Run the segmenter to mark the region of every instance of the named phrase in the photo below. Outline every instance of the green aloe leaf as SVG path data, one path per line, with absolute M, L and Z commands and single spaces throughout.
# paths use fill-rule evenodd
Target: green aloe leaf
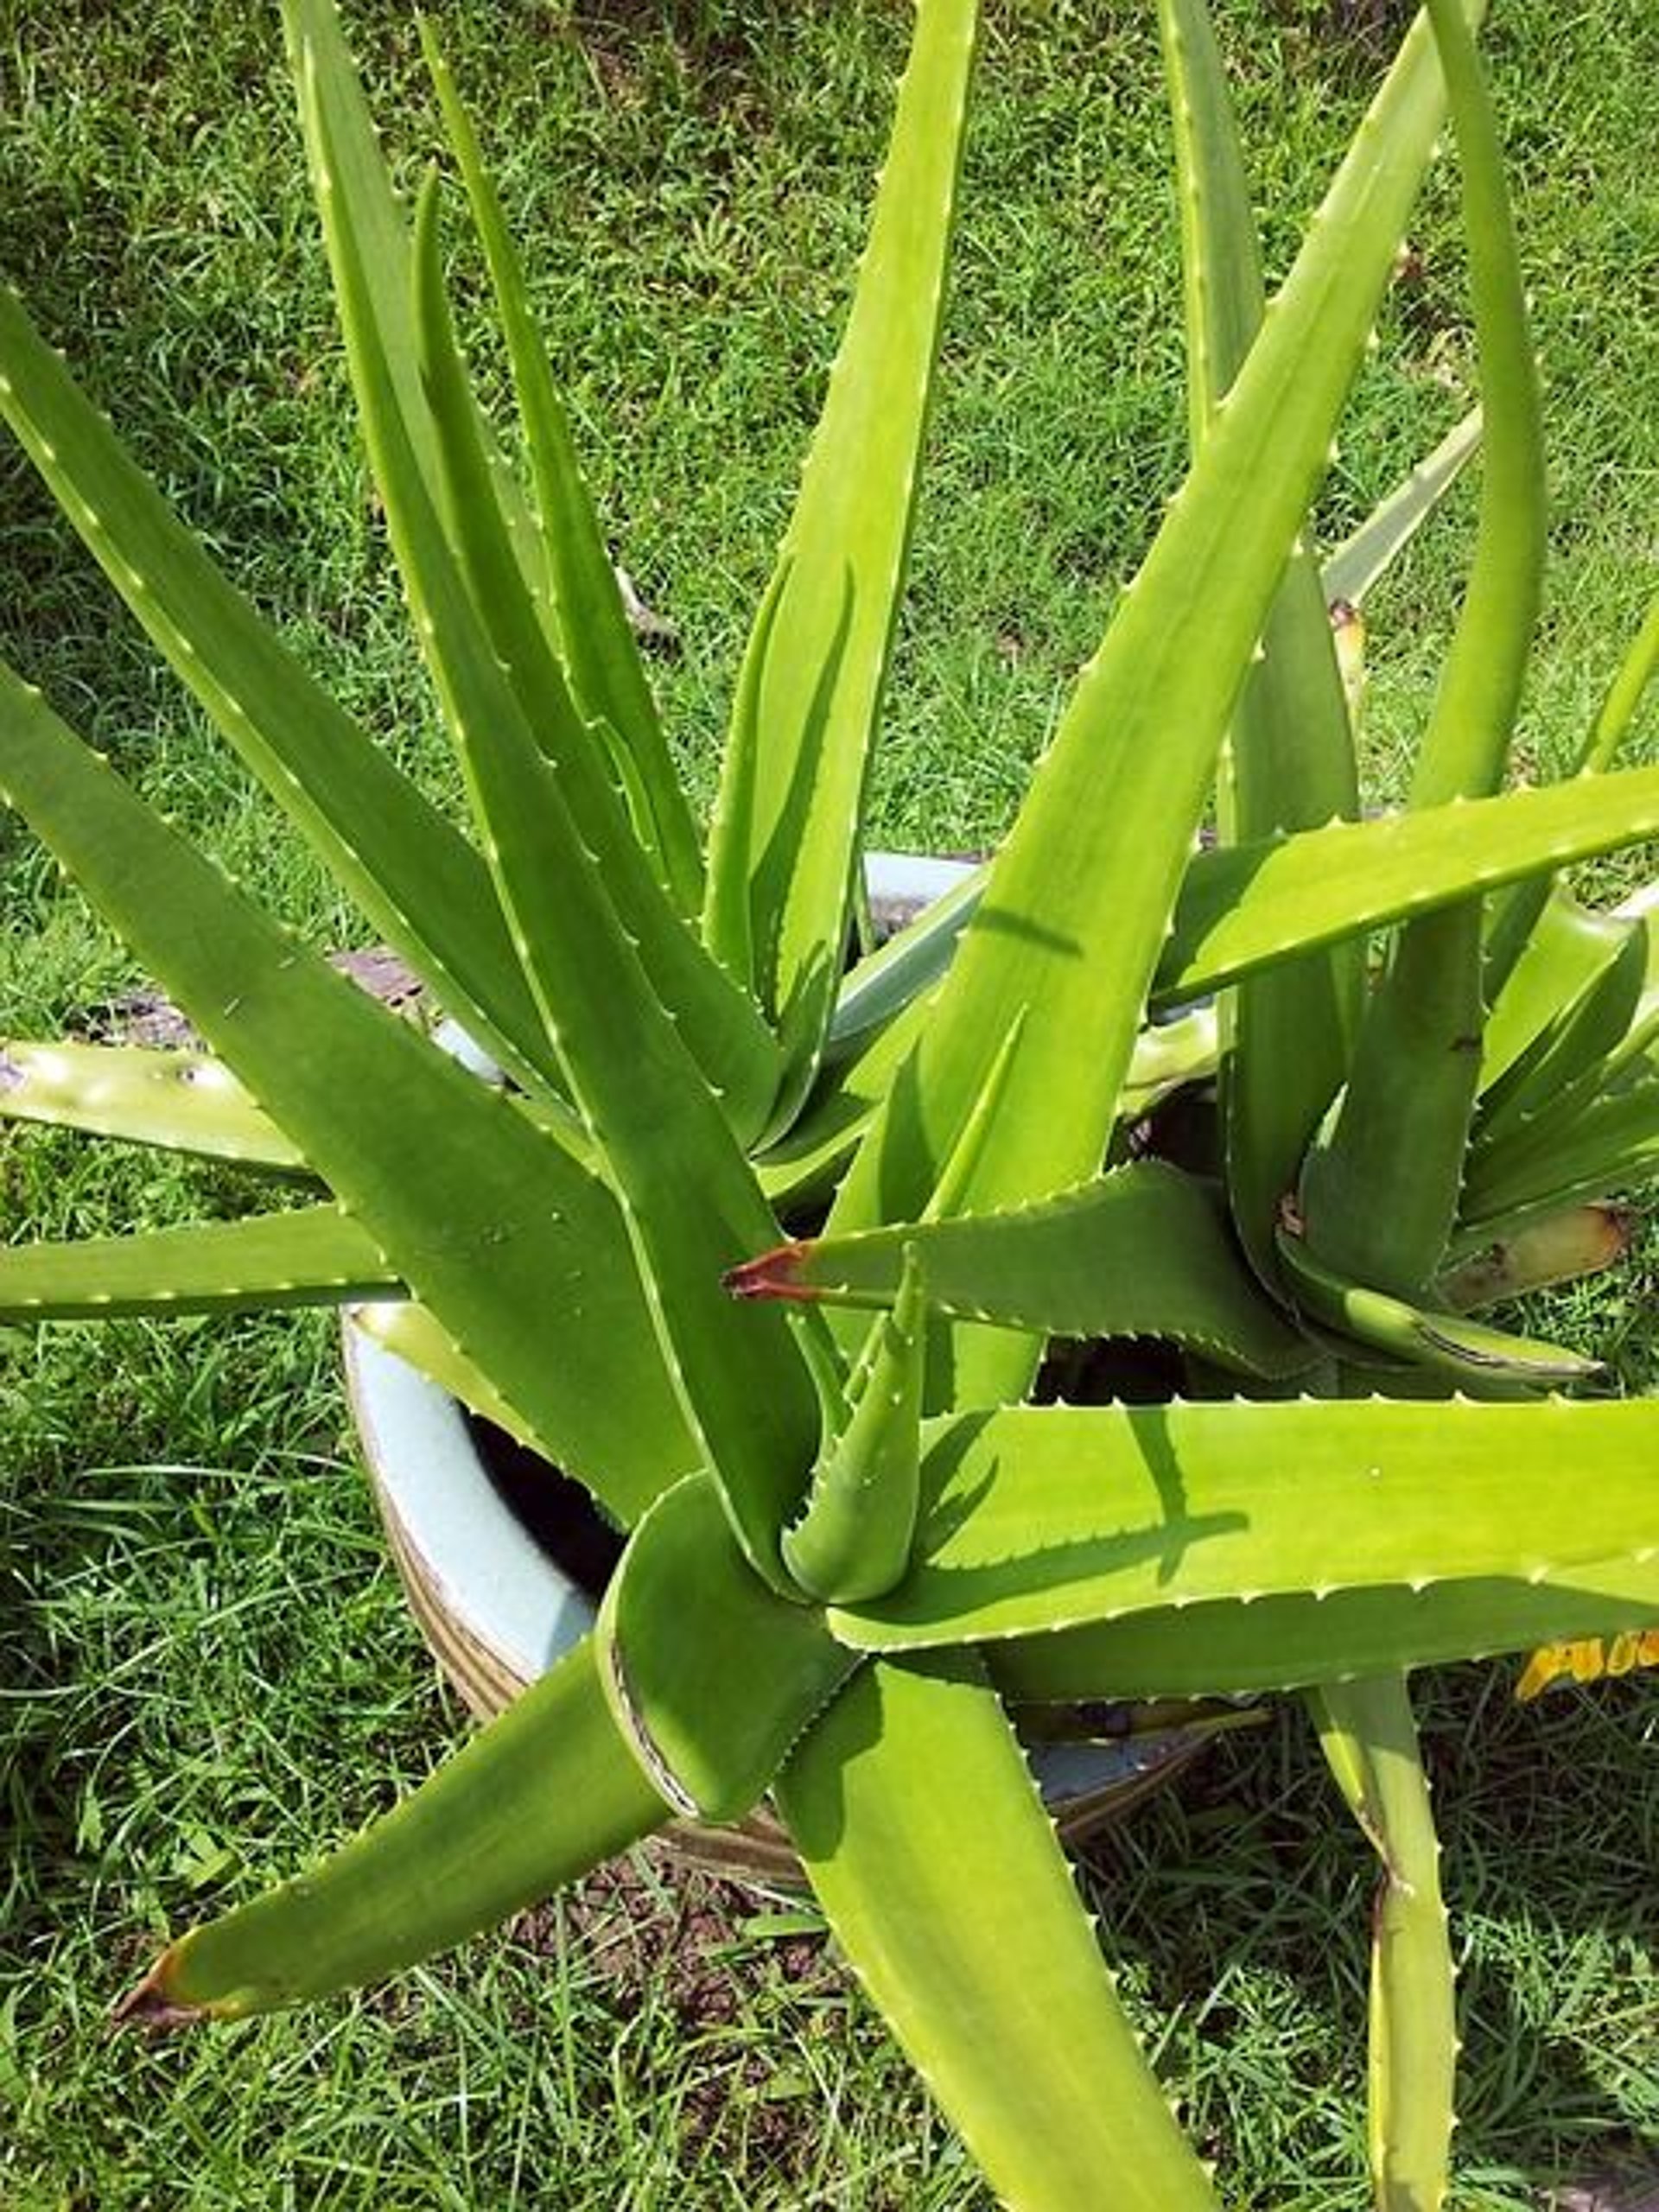
M 664 1369 L 624 1223 L 613 1195 L 504 1095 L 480 1082 L 237 894 L 188 841 L 161 821 L 31 693 L 0 671 L 0 793 L 22 813 L 262 1108 L 280 1123 L 337 1198 L 369 1225 L 391 1266 L 552 1448 L 626 1522 L 696 1462 L 696 1452 Z
M 1538 1288 L 1575 1279 L 1614 1265 L 1629 1250 L 1637 1219 L 1629 1208 L 1600 1203 L 1572 1206 L 1549 1215 L 1507 1238 L 1497 1239 L 1464 1259 L 1440 1280 L 1436 1288 L 1443 1303 L 1455 1311 L 1465 1311 L 1516 1298 Z
M 665 1822 L 671 1811 L 619 1732 L 601 1688 L 591 1637 L 566 1656 L 398 1807 L 311 1872 L 175 1942 L 120 2008 L 118 2018 L 148 2026 L 177 2026 L 202 2013 L 230 2018 L 265 2012 L 385 1978 L 532 1904 Z
M 1497 130 L 1479 60 L 1459 0 L 1428 0 L 1458 137 L 1485 425 L 1480 518 L 1471 575 L 1411 785 L 1414 808 L 1491 793 L 1501 785 L 1541 601 L 1548 521 L 1541 397 Z M 1473 897 L 1407 927 L 1369 1003 L 1338 1115 L 1307 1160 L 1300 1192 L 1309 1252 L 1334 1272 L 1409 1299 L 1439 1270 L 1457 1214 L 1460 1180 L 1478 1082 L 1484 1002 L 1482 904 Z
M 1370 2026 L 1370 2158 L 1377 2212 L 1428 2212 L 1443 2202 L 1448 2184 L 1457 2051 L 1453 1966 L 1439 1871 L 1440 1851 L 1408 1685 L 1402 1675 L 1393 1675 L 1351 1684 L 1327 1686 L 1309 1699 L 1327 1761 L 1358 1823 L 1377 1852 L 1382 1869 L 1373 1912 Z
M 545 1039 L 481 863 L 469 846 L 308 675 L 229 582 L 122 448 L 109 425 L 78 390 L 61 360 L 37 334 L 16 296 L 0 289 L 0 407 L 66 514 L 171 666 L 376 928 L 474 1035 L 532 1088 L 546 1087 Z
M 206 1054 L 181 1050 L 0 1039 L 0 1117 L 28 1120 L 289 1173 L 307 1171 L 304 1157 L 224 1066 Z
M 597 1629 L 601 1669 L 617 1724 L 660 1790 L 685 1818 L 738 1820 L 756 1804 L 791 1748 L 859 1662 L 829 1635 L 821 1611 L 779 1596 L 751 1569 L 733 1536 L 716 1484 L 697 1474 L 665 1493 L 640 1521 L 606 1591 Z
M 374 1302 L 351 1306 L 346 1316 L 347 1359 L 352 1332 L 359 1332 L 417 1370 L 473 1412 L 486 1419 L 552 1464 L 559 1463 L 560 1446 L 521 1410 L 508 1402 L 474 1362 L 466 1357 L 432 1313 L 407 1298 L 398 1303 Z
M 884 1592 L 899 1583 L 909 1564 L 917 1519 L 929 1291 L 918 1247 L 913 1241 L 905 1246 L 890 1308 L 874 1324 L 860 1361 L 848 1382 L 844 1414 L 823 1441 L 802 1517 L 783 1536 L 784 1558 L 799 1586 L 823 1602 L 853 1602 Z
M 1659 1405 L 1652 1402 L 1485 1403 L 1374 1400 L 1182 1403 L 1151 1408 L 1019 1408 L 930 1422 L 925 1431 L 924 1506 L 916 1565 L 904 1586 L 877 1602 L 832 1610 L 831 1627 L 857 1649 L 896 1651 L 1015 1636 L 1226 1599 L 1237 1600 L 1464 1580 L 1570 1579 L 1574 1564 L 1643 1555 L 1659 1544 L 1651 1469 L 1659 1443 Z
M 1275 1280 L 1274 1223 L 1283 1194 L 1294 1189 L 1306 1150 L 1341 1084 L 1359 1016 L 1365 947 L 1347 938 L 1249 979 L 1224 996 L 1221 1097 L 1228 1196 L 1238 1232 L 1258 1275 Z M 1300 543 L 1292 553 L 1233 717 L 1217 779 L 1222 835 L 1233 842 L 1357 816 L 1360 805 L 1351 728 L 1321 581 L 1311 550 Z M 1224 71 L 1204 0 L 1160 0 L 1160 13 L 1176 144 L 1181 207 L 1192 450 L 1195 460 L 1257 334 L 1265 308 L 1259 245 Z
M 860 812 L 902 590 L 940 327 L 976 29 L 975 0 L 922 0 L 858 287 L 772 585 L 750 642 L 711 836 L 706 923 L 715 954 L 751 984 L 804 1071 L 814 1067 L 830 1014 L 852 912 Z
M 1286 1277 L 1302 1310 L 1310 1319 L 1387 1355 L 1446 1376 L 1475 1395 L 1497 1386 L 1544 1389 L 1570 1386 L 1601 1372 L 1601 1363 L 1559 1346 L 1474 1324 L 1455 1313 L 1414 1306 L 1368 1287 L 1347 1282 L 1312 1260 L 1300 1239 L 1281 1233 L 1280 1242 Z
M 435 180 L 429 177 L 416 214 L 415 250 L 417 340 L 460 558 L 458 575 L 410 451 L 385 413 L 391 382 L 384 334 L 358 323 L 370 296 L 349 222 L 343 220 L 336 261 L 348 330 L 380 357 L 360 361 L 358 380 L 391 520 L 416 607 L 428 612 L 428 649 L 465 749 L 478 741 L 465 732 L 498 723 L 517 706 L 532 740 L 554 770 L 578 835 L 601 861 L 608 896 L 655 991 L 679 1024 L 694 1058 L 724 1099 L 728 1117 L 744 1139 L 757 1135 L 772 1104 L 781 1073 L 779 1048 L 752 1001 L 714 962 L 662 886 L 636 838 L 625 800 L 610 781 L 603 743 L 579 713 L 517 567 L 492 488 L 486 456 L 444 294 L 439 251 Z M 506 697 L 476 634 L 463 643 L 457 635 L 476 610 L 512 697 Z M 328 134 L 320 124 L 320 160 L 327 158 Z
M 1485 1090 L 1478 1126 L 1479 1141 L 1491 1144 L 1540 1112 L 1562 1112 L 1601 1088 L 1613 1071 L 1614 1058 L 1639 1018 L 1650 963 L 1649 931 L 1645 923 L 1621 923 L 1608 916 L 1603 935 L 1610 957 L 1503 1077 Z
M 1659 1082 L 1649 1076 L 1584 1107 L 1565 1121 L 1541 1114 L 1498 1144 L 1477 1147 L 1471 1154 L 1462 1198 L 1460 1225 L 1453 1244 L 1454 1257 L 1579 1199 L 1638 1186 L 1659 1174 Z
M 775 1794 L 808 1875 L 847 1956 L 1005 2202 L 1040 2212 L 1108 2202 L 1122 2212 L 1214 2212 L 1216 2200 L 1124 2016 L 1062 1853 L 1005 1716 L 969 1654 L 922 1669 L 878 1662 L 857 1675 L 798 1748 L 780 1777 Z
M 1411 916 L 1529 876 L 1659 836 L 1659 769 L 1645 767 L 1447 805 L 1199 854 L 1191 864 L 1154 982 L 1154 1005 L 1184 1004 L 1262 965 L 1329 938 Z
M 728 1284 L 741 1294 L 864 1306 L 892 1306 L 900 1292 L 905 1252 L 914 1249 L 925 1268 L 929 1303 L 953 1316 L 1063 1337 L 1135 1336 L 1167 1338 L 1219 1363 L 1259 1376 L 1284 1378 L 1312 1365 L 1316 1355 L 1306 1340 L 1281 1319 L 1243 1266 L 1217 1200 L 1205 1187 L 1170 1166 L 1147 1161 L 1123 1167 L 1070 1192 L 1024 1208 L 792 1243 L 734 1270 Z
M 551 609 L 572 690 L 588 714 L 615 731 L 645 801 L 639 826 L 662 883 L 686 916 L 696 914 L 701 899 L 703 868 L 694 823 L 671 763 L 648 681 L 594 509 L 578 463 L 564 409 L 530 310 L 527 287 L 474 130 L 428 26 L 422 24 L 423 48 L 486 261 L 505 340 L 537 501 Z
M 393 1294 L 401 1285 L 371 1233 L 338 1207 L 327 1205 L 238 1221 L 152 1230 L 135 1235 L 0 1247 L 0 1321 L 82 1318 L 140 1313 L 204 1313 L 270 1307 L 344 1304 L 359 1298 Z
M 1483 414 L 1478 406 L 1468 413 L 1353 533 L 1324 559 L 1321 579 L 1327 603 L 1357 607 L 1440 504 L 1481 442 Z
M 1629 924 L 1586 908 L 1567 891 L 1541 876 L 1518 888 L 1540 891 L 1524 944 L 1509 968 L 1491 1007 L 1484 1031 L 1481 1079 L 1484 1116 L 1491 1111 L 1513 1070 L 1550 1050 L 1611 969 L 1618 964 L 1633 931 Z
M 831 1218 L 836 1231 L 918 1214 L 925 1207 L 1012 1019 L 1029 1009 L 996 1131 L 957 1207 L 966 1212 L 1018 1204 L 1093 1173 L 1102 1160 L 1223 736 L 1312 495 L 1440 117 L 1440 86 L 1427 31 L 1419 27 L 1359 131 L 1299 258 L 1096 657 L 1084 671 L 919 1037 L 913 1059 L 855 1163 Z M 1020 1395 L 1038 1356 L 1035 1340 L 999 1332 L 958 1347 L 958 1387 L 971 1397 Z
M 1615 1636 L 1659 1620 L 1659 1560 L 1629 1556 L 1579 1564 L 1540 1579 L 1486 1578 L 1336 1591 L 1324 1597 L 1302 1594 L 1192 1605 L 990 1644 L 985 1648 L 1000 1688 L 1015 1700 L 1063 1702 L 1110 1695 L 1131 1698 L 1196 1697 L 1292 1690 L 1402 1669 L 1529 1650 L 1560 1639 Z

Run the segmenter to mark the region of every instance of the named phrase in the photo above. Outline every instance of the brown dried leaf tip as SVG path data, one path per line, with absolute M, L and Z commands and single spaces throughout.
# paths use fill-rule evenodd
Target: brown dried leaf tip
M 800 1281 L 800 1273 L 813 1249 L 810 1240 L 791 1241 L 725 1272 L 721 1286 L 739 1299 L 773 1298 L 814 1303 L 823 1296 L 818 1287 Z
M 153 2034 L 167 2033 L 191 2024 L 207 2016 L 207 2007 L 178 2002 L 167 1993 L 165 1984 L 172 1953 L 169 1949 L 160 1957 L 142 1981 L 118 2001 L 111 2016 L 111 2029 L 134 2026 Z

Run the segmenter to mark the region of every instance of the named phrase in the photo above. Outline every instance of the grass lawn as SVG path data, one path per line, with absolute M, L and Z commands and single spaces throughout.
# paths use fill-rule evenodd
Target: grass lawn
M 163 2044 L 106 2038 L 106 2009 L 165 1929 L 293 1870 L 424 1772 L 462 1728 L 404 1620 L 353 1460 L 325 1323 L 57 1328 L 0 1338 L 0 2203 L 10 2212 L 717 2208 L 966 2212 L 990 2201 L 873 2016 L 800 1916 L 667 1873 L 653 1856 L 365 2000 Z M 687 778 L 705 799 L 735 658 L 786 508 L 846 292 L 908 22 L 900 0 L 432 0 L 431 16 L 486 131 L 614 543 L 678 643 L 658 664 Z M 441 792 L 452 787 L 357 451 L 273 13 L 232 1 L 0 10 L 0 268 L 200 527 L 339 694 Z M 1151 4 L 1002 0 L 990 12 L 941 404 L 874 817 L 882 841 L 948 849 L 993 840 L 1179 471 L 1184 438 L 1173 209 Z M 1515 1708 L 1507 1669 L 1467 1669 L 1421 1685 L 1462 1967 L 1464 2077 L 1457 2212 L 1543 2206 L 1553 2182 L 1659 2145 L 1659 1687 L 1635 1680 Z M 1097 1847 L 1089 1871 L 1109 1948 L 1159 2064 L 1240 2206 L 1361 2208 L 1369 1864 L 1295 1711 L 1218 1743 L 1195 1773 Z M 1651 127 L 1659 13 L 1618 0 L 1496 0 L 1491 35 L 1549 388 L 1555 524 L 1549 594 L 1521 765 L 1558 763 L 1580 733 L 1659 579 L 1659 219 Z M 0 453 L 0 652 L 253 886 L 330 944 L 361 934 L 157 664 L 9 447 Z M 1378 68 L 1377 6 L 1347 0 L 1225 0 L 1218 6 L 1278 271 Z M 1327 533 L 1351 524 L 1468 404 L 1469 342 L 1449 169 L 1433 181 L 1327 495 Z M 42 1034 L 137 980 L 15 824 L 0 818 L 0 1033 Z M 232 1211 L 246 1196 L 234 1176 L 0 1131 L 0 1235 Z M 1370 772 L 1388 796 L 1422 719 L 1471 533 L 1466 486 L 1370 608 Z M 438 142 L 405 0 L 356 0 L 346 19 L 411 177 Z M 1558 1299 L 1554 1312 L 1629 1389 L 1659 1388 L 1653 1233 L 1617 1287 Z

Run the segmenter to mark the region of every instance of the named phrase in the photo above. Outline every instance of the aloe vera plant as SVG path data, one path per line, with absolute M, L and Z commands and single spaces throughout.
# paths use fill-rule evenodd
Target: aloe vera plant
M 35 691 L 0 671 L 0 789 L 194 1020 L 205 1051 L 0 1044 L 0 1113 L 234 1160 L 310 1185 L 310 1202 L 234 1222 L 0 1251 L 4 1319 L 378 1300 L 404 1353 L 580 1478 L 627 1536 L 592 1635 L 403 1805 L 329 1861 L 171 1944 L 123 2010 L 150 2024 L 260 2012 L 386 1975 L 537 1899 L 677 1815 L 735 1821 L 770 1793 L 841 1944 L 1001 2196 L 1018 2208 L 1207 2207 L 1217 2198 L 1128 2024 L 1014 1732 L 1020 1716 L 1065 1700 L 1299 1694 L 1382 1866 L 1372 1999 L 1371 2162 L 1378 2204 L 1421 2212 L 1446 2191 L 1455 2046 L 1450 1949 L 1407 1678 L 1423 1663 L 1544 1648 L 1527 1679 L 1648 1658 L 1659 1612 L 1659 1409 L 1580 1392 L 1594 1363 L 1471 1317 L 1476 1307 L 1618 1257 L 1625 1217 L 1600 1200 L 1659 1168 L 1659 968 L 1645 895 L 1598 913 L 1562 884 L 1571 862 L 1659 836 L 1659 769 L 1613 766 L 1659 646 L 1649 620 L 1565 782 L 1503 790 L 1545 542 L 1541 410 L 1496 131 L 1475 47 L 1478 0 L 1434 0 L 1403 41 L 1279 296 L 1267 301 L 1224 77 L 1202 0 L 1160 0 L 1187 271 L 1192 467 L 1070 702 L 995 861 L 887 947 L 851 962 L 864 787 L 886 685 L 936 360 L 976 29 L 974 0 L 923 0 L 853 310 L 794 512 L 738 675 L 716 810 L 705 838 L 682 792 L 480 151 L 438 55 L 429 54 L 511 359 L 529 483 L 512 473 L 470 386 L 445 299 L 435 178 L 410 212 L 394 193 L 329 0 L 283 0 L 301 115 L 369 452 L 417 637 L 462 768 L 472 819 L 457 829 L 315 684 L 140 473 L 11 296 L 0 297 L 0 410 L 113 583 L 217 727 L 502 1081 L 485 1084 L 251 903 L 80 743 Z M 1449 108 L 1461 169 L 1484 408 L 1321 571 L 1308 517 L 1408 212 Z M 1363 818 L 1353 709 L 1332 634 L 1481 438 L 1481 531 L 1407 808 Z M 1181 1361 L 1182 1393 L 1160 1402 L 1054 1402 L 1056 1340 L 1156 1340 Z M 1199 1164 L 1159 1158 L 1160 1102 L 1175 1089 L 1216 1107 Z

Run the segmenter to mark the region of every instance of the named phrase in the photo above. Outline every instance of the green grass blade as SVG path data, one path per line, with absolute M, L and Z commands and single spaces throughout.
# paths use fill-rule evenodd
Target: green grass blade
M 940 326 L 976 27 L 975 0 L 922 0 L 858 287 L 778 567 L 776 597 L 755 627 L 740 691 L 755 710 L 734 718 L 710 842 L 708 912 L 715 951 L 733 967 L 741 961 L 762 1004 L 796 1042 L 799 1064 L 815 1065 L 840 975 L 823 957 L 845 943 L 851 913 L 861 802 L 902 590 Z
M 578 835 L 601 861 L 608 895 L 657 994 L 671 1011 L 703 1073 L 720 1088 L 733 1124 L 745 1139 L 756 1135 L 772 1107 L 781 1074 L 779 1048 L 752 1001 L 713 960 L 663 886 L 635 836 L 631 808 L 610 779 L 603 741 L 579 713 L 518 572 L 492 489 L 489 468 L 442 284 L 435 179 L 429 178 L 417 212 L 415 238 L 416 321 L 421 362 L 436 435 L 440 477 L 448 488 L 457 559 L 454 563 L 409 449 L 385 414 L 391 365 L 383 334 L 357 321 L 370 304 L 358 244 L 346 234 L 337 248 L 337 269 L 349 327 L 380 359 L 361 362 L 358 376 L 387 506 L 416 604 L 430 615 L 429 653 L 457 728 L 496 727 L 516 703 L 528 731 L 556 773 Z M 475 637 L 463 645 L 456 632 L 469 622 L 468 599 L 482 622 L 512 698 L 506 698 Z M 332 142 L 320 128 L 321 159 Z
M 1041 1703 L 1117 1696 L 1130 1698 L 1192 1697 L 1287 1691 L 1405 1669 L 1529 1651 L 1554 1641 L 1618 1635 L 1659 1619 L 1659 1560 L 1625 1558 L 1581 1564 L 1540 1580 L 1482 1579 L 1338 1591 L 1321 1599 L 1306 1594 L 1197 1605 L 986 1646 L 995 1678 L 1009 1698 Z
M 665 1492 L 640 1522 L 606 1591 L 597 1631 L 601 1675 L 617 1725 L 664 1794 L 684 1817 L 734 1821 L 753 1808 L 797 1741 L 859 1662 L 829 1635 L 821 1611 L 778 1595 L 752 1571 L 733 1536 L 716 1484 L 701 1474 Z
M 0 289 L 0 408 L 67 516 L 157 646 L 226 737 L 312 844 L 371 922 L 474 1035 L 532 1087 L 544 1085 L 547 1055 L 539 1022 L 479 857 L 293 658 L 137 467 L 10 294 Z
M 1292 273 L 1095 659 L 1083 674 L 922 1034 L 912 1070 L 861 1150 L 831 1219 L 837 1230 L 918 1214 L 925 1206 L 1012 1018 L 1030 1008 L 995 1141 L 986 1147 L 963 1211 L 1017 1204 L 1093 1173 L 1101 1161 L 1223 735 L 1325 459 L 1331 437 L 1440 118 L 1439 80 L 1425 30 L 1418 28 L 1359 132 Z M 1035 1364 L 1035 1343 L 1007 1335 L 980 1338 L 958 1361 L 969 1397 L 1020 1395 Z
M 1109 2202 L 1116 2212 L 1213 2212 L 1216 2200 L 1121 2009 L 1067 1866 L 1001 1707 L 968 1656 L 927 1671 L 879 1663 L 858 1675 L 800 1746 L 779 1778 L 776 1796 L 811 1882 L 848 1957 L 1003 2201 L 1029 2212 L 1062 2212 Z
M 0 1117 L 27 1120 L 288 1173 L 306 1171 L 304 1158 L 271 1119 L 258 1109 L 228 1070 L 200 1052 L 0 1038 Z
M 1306 1148 L 1341 1084 L 1359 1016 L 1364 946 L 1345 940 L 1249 980 L 1223 999 L 1222 1104 L 1228 1194 L 1239 1234 L 1257 1274 L 1270 1283 L 1276 1274 L 1274 1224 L 1281 1196 L 1294 1187 Z M 1297 544 L 1262 636 L 1262 656 L 1245 682 L 1221 759 L 1218 810 L 1224 837 L 1235 842 L 1358 815 L 1358 786 L 1351 728 L 1321 582 L 1310 549 Z M 1258 243 L 1224 70 L 1204 0 L 1160 0 L 1160 14 L 1176 143 L 1181 205 L 1192 449 L 1196 458 L 1259 329 L 1265 307 Z
M 541 339 L 532 319 L 524 276 L 472 125 L 427 25 L 422 25 L 423 44 L 490 275 L 507 350 L 537 496 L 553 614 L 572 688 L 586 710 L 616 731 L 645 801 L 646 842 L 660 880 L 684 915 L 696 915 L 702 896 L 702 863 L 693 820 L 668 753 L 648 681 Z
M 623 1222 L 611 1193 L 503 1095 L 483 1084 L 233 892 L 208 861 L 149 810 L 35 696 L 0 674 L 0 787 L 264 1109 L 281 1124 L 338 1198 L 372 1229 L 397 1274 L 549 1442 L 556 1458 L 630 1521 L 665 1484 L 696 1465 L 696 1452 L 666 1377 Z
M 916 1242 L 904 1247 L 889 1309 L 876 1320 L 847 1389 L 847 1411 L 840 1427 L 824 1440 L 802 1518 L 784 1534 L 783 1557 L 799 1585 L 822 1602 L 853 1602 L 884 1592 L 899 1582 L 909 1564 L 917 1519 L 929 1289 Z
M 117 1314 L 228 1313 L 268 1307 L 341 1304 L 362 1297 L 395 1294 L 399 1281 L 371 1235 L 337 1207 L 327 1205 L 245 1220 L 165 1229 L 130 1236 L 0 1247 L 0 1321 L 100 1318 Z
M 831 1611 L 834 1630 L 861 1649 L 918 1649 L 1035 1632 L 1205 1602 L 1475 1579 L 1569 1578 L 1574 1565 L 1651 1554 L 1659 1541 L 1651 1468 L 1659 1448 L 1659 1402 L 1577 1402 L 1554 1399 L 1518 1404 L 1402 1401 L 1185 1403 L 1153 1408 L 1020 1408 L 931 1422 L 925 1432 L 924 1507 L 916 1566 L 906 1584 L 881 1601 Z
M 1310 1366 L 1316 1356 L 1306 1340 L 1282 1321 L 1253 1281 L 1228 1234 L 1224 1215 L 1208 1190 L 1173 1167 L 1149 1161 L 1125 1166 L 1063 1196 L 1020 1209 L 788 1243 L 735 1271 L 728 1282 L 741 1294 L 864 1306 L 891 1306 L 900 1292 L 904 1253 L 914 1249 L 925 1269 L 929 1302 L 953 1316 L 1061 1337 L 1135 1336 L 1167 1338 L 1219 1363 L 1262 1377 L 1284 1378 Z
M 1463 417 L 1430 454 L 1379 505 L 1374 513 L 1323 561 L 1322 584 L 1327 604 L 1344 603 L 1356 608 L 1433 512 L 1481 443 L 1483 413 L 1478 406 Z
M 1448 2186 L 1457 2050 L 1453 1966 L 1439 1871 L 1440 1849 L 1405 1676 L 1391 1675 L 1324 1688 L 1309 1700 L 1327 1761 L 1358 1823 L 1378 1853 L 1383 1870 L 1372 1913 L 1368 2135 L 1376 2212 L 1439 2212 Z
M 1541 600 L 1547 537 L 1547 503 L 1540 391 L 1497 126 L 1474 42 L 1458 0 L 1428 0 L 1459 139 L 1485 430 L 1480 519 L 1473 568 L 1411 787 L 1414 807 L 1493 793 L 1503 779 Z M 1336 1125 L 1309 1158 L 1300 1192 L 1309 1249 L 1328 1268 L 1408 1297 L 1427 1285 L 1440 1265 L 1457 1213 L 1462 1166 L 1479 1077 L 1478 1041 L 1484 1011 L 1481 906 L 1473 899 L 1408 927 L 1369 1007 Z
M 664 1823 L 671 1812 L 617 1729 L 600 1681 L 591 1637 L 570 1653 L 400 1805 L 324 1863 L 283 1887 L 175 1941 L 120 2009 L 120 2018 L 150 2026 L 176 2026 L 202 2013 L 234 2018 L 304 2001 L 389 1976 L 532 1904 Z
M 1534 874 L 1651 839 L 1659 834 L 1659 769 L 1632 769 L 1599 777 L 1299 834 L 1293 837 L 1199 854 L 1191 865 L 1154 982 L 1154 1006 L 1185 1004 L 1268 963 L 1329 938 L 1417 914 Z

